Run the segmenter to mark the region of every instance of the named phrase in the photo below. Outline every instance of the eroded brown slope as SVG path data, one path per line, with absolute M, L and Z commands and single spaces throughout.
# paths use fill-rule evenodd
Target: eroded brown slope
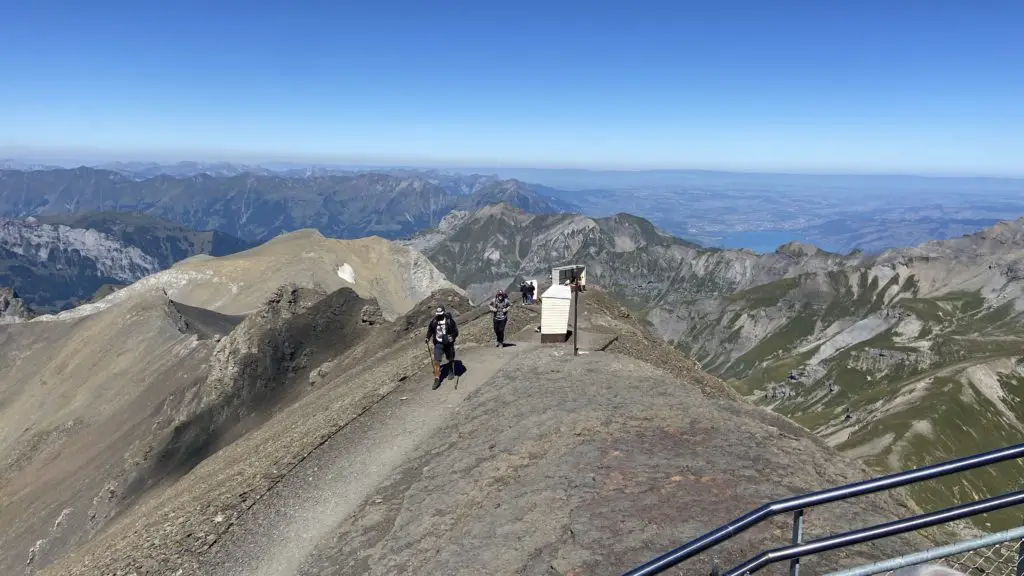
M 101 528 L 116 510 L 123 488 L 120 481 L 134 464 L 124 455 L 160 423 L 154 419 L 169 396 L 202 379 L 204 367 L 214 348 L 213 339 L 200 340 L 192 333 L 179 330 L 181 317 L 168 300 L 154 297 L 135 301 L 71 323 L 24 323 L 0 327 L 0 461 L 5 463 L 0 475 L 0 573 L 13 574 L 45 564 Z
M 344 243 L 298 232 L 238 257 L 196 259 L 115 292 L 100 302 L 31 322 L 0 326 L 0 489 L 0 574 L 34 573 L 93 537 L 112 519 L 166 490 L 206 457 L 260 425 L 279 410 L 315 388 L 314 384 L 392 345 L 403 333 L 383 319 L 411 310 L 434 289 L 452 286 L 420 255 L 377 239 Z M 365 297 L 380 293 L 383 305 Z M 444 298 L 463 299 L 455 289 Z M 245 317 L 225 314 L 234 311 L 250 313 Z M 215 304 L 219 312 L 198 306 Z
M 339 520 L 331 536 L 321 541 L 303 569 L 305 574 L 569 574 L 614 574 L 769 500 L 865 477 L 864 469 L 843 459 L 806 431 L 777 415 L 729 398 L 722 383 L 640 344 L 637 334 L 626 334 L 630 318 L 601 314 L 601 305 L 588 309 L 590 323 L 624 331 L 622 354 L 592 352 L 572 359 L 570 349 L 557 346 L 519 355 L 464 399 L 443 428 L 423 438 L 421 444 L 351 516 Z M 386 330 L 394 342 L 377 353 L 367 350 L 349 358 L 307 393 L 244 436 L 201 462 L 172 485 L 151 492 L 94 540 L 50 568 L 45 574 L 208 574 L 211 550 L 234 525 L 244 526 L 249 511 L 260 499 L 272 499 L 285 476 L 297 474 L 311 453 L 331 440 L 340 438 L 374 406 L 406 382 L 429 387 L 430 373 L 418 322 L 400 322 Z M 893 496 L 877 496 L 809 513 L 810 535 L 908 514 L 907 505 Z M 782 519 L 741 537 L 718 553 L 722 565 L 752 554 L 765 545 L 786 543 L 789 521 Z M 462 315 L 462 346 L 491 342 L 489 318 L 471 310 Z M 876 558 L 909 551 L 907 542 L 898 540 L 859 550 L 843 562 Z M 520 307 L 512 313 L 518 340 L 531 338 L 537 315 Z M 706 563 L 682 573 L 706 573 Z M 654 368 L 647 361 L 666 365 L 666 370 Z M 434 305 L 426 301 L 416 315 Z

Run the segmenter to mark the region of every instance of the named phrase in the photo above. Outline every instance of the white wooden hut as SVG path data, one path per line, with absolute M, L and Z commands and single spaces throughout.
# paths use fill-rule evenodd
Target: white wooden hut
M 569 333 L 570 317 L 574 295 L 570 287 L 562 284 L 553 284 L 541 295 L 541 343 L 563 343 L 567 341 Z

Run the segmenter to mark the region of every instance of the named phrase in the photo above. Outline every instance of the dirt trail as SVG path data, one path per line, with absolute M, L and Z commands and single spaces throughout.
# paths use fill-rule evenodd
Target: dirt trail
M 458 349 L 458 358 L 463 368 L 457 380 L 445 380 L 439 390 L 432 390 L 429 369 L 402 384 L 377 404 L 347 426 L 307 458 L 253 508 L 207 553 L 201 573 L 213 576 L 292 576 L 316 545 L 355 510 L 416 448 L 446 421 L 467 396 L 488 380 L 510 359 L 536 348 L 537 344 L 521 343 L 498 350 L 488 345 L 464 345 Z

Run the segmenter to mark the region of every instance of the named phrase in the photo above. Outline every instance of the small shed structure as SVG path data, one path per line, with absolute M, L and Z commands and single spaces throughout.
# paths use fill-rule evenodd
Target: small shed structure
M 586 267 L 583 265 L 569 265 L 552 268 L 552 285 L 568 285 L 574 277 L 578 282 L 580 290 L 585 290 L 586 282 Z
M 570 314 L 572 309 L 572 305 L 575 295 L 569 286 L 556 283 L 549 287 L 541 296 L 541 343 L 563 343 L 567 341 L 569 333 Z

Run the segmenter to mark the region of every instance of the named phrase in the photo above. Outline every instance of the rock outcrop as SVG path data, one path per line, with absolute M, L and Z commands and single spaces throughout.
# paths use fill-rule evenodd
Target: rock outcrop
M 34 313 L 30 307 L 26 304 L 12 288 L 0 287 L 0 324 L 10 324 L 28 321 L 34 317 Z

